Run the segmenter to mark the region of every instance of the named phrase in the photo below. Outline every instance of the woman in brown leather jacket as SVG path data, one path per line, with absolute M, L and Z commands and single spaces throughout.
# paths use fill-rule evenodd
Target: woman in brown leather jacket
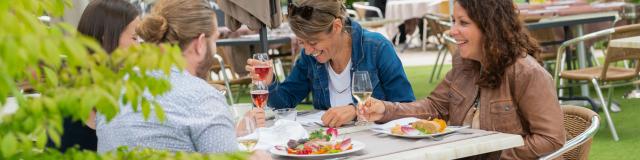
M 552 78 L 535 58 L 540 51 L 536 41 L 531 37 L 518 17 L 517 9 L 511 0 L 456 0 L 453 17 L 454 22 L 450 33 L 457 43 L 458 50 L 453 59 L 453 69 L 447 73 L 446 77 L 428 97 L 411 103 L 398 103 L 382 101 L 372 98 L 367 101 L 365 115 L 370 120 L 382 123 L 395 119 L 406 117 L 415 117 L 424 119 L 437 117 L 448 121 L 449 125 L 469 125 L 473 128 L 522 135 L 525 145 L 519 147 L 472 157 L 472 159 L 533 159 L 550 153 L 560 148 L 565 142 L 562 110 L 560 108 Z

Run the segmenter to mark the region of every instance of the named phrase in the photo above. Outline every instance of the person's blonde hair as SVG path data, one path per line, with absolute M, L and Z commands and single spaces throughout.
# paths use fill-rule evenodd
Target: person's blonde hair
M 160 42 L 167 42 L 180 45 L 183 50 L 185 46 L 195 38 L 204 33 L 206 37 L 213 35 L 212 32 L 216 24 L 215 19 L 215 13 L 211 8 L 210 4 L 203 0 L 160 0 L 157 1 L 150 14 L 145 17 L 140 25 L 136 29 L 136 33 L 147 42 L 159 43 Z
M 298 7 L 312 7 L 313 9 L 311 16 L 307 19 L 298 13 L 292 15 L 288 15 L 290 26 L 293 32 L 299 37 L 303 39 L 309 39 L 316 34 L 323 32 L 332 32 L 332 27 L 333 21 L 337 18 L 341 19 L 344 25 L 343 31 L 348 31 L 349 26 L 345 23 L 347 19 L 346 8 L 344 4 L 344 0 L 299 0 L 293 3 Z M 293 8 L 287 8 L 290 10 Z
M 146 42 L 156 43 L 167 42 L 173 44 L 177 44 L 183 49 L 202 33 L 207 37 L 215 35 L 217 25 L 215 12 L 207 1 L 203 0 L 160 0 L 157 1 L 150 14 L 145 17 L 136 29 L 136 33 Z M 198 65 L 195 75 L 200 78 L 205 79 L 210 75 L 210 69 L 213 64 L 213 58 L 211 46 L 207 40 L 207 52 L 204 58 Z

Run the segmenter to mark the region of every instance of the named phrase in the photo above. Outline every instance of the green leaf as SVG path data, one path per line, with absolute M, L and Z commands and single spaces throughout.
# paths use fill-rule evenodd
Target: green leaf
M 44 129 L 40 129 L 40 130 L 36 132 L 37 136 L 36 143 L 36 147 L 41 149 L 45 147 L 47 142 L 47 140 L 46 131 Z
M 58 85 L 58 77 L 56 73 L 50 68 L 46 67 L 43 67 L 43 70 L 44 68 L 46 78 L 44 79 L 47 81 L 51 87 L 54 87 Z
M 57 147 L 59 147 L 61 143 L 60 140 L 60 134 L 55 130 L 57 129 L 49 128 L 47 131 L 48 134 L 50 139 L 52 140 Z
M 143 99 L 141 103 L 141 108 L 143 115 L 144 118 L 147 119 L 148 119 L 150 111 L 150 104 L 147 100 L 143 98 Z
M 156 115 L 161 122 L 164 122 L 165 118 L 165 114 L 163 108 L 161 107 L 160 106 L 156 101 L 152 101 L 152 102 Z
M 2 154 L 4 158 L 8 158 L 16 154 L 17 153 L 16 148 L 17 143 L 18 143 L 16 138 L 13 134 L 9 133 L 10 134 L 5 135 L 3 139 L 2 140 L 1 148 Z

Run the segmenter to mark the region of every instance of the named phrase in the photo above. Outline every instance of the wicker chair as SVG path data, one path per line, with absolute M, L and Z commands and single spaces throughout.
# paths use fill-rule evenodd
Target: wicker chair
M 586 81 L 591 83 L 594 87 L 602 105 L 609 128 L 615 141 L 618 141 L 619 139 L 608 108 L 611 104 L 611 98 L 615 87 L 637 84 L 640 77 L 640 65 L 637 65 L 635 69 L 617 67 L 611 66 L 616 62 L 627 60 L 640 61 L 640 49 L 608 47 L 605 56 L 605 61 L 603 66 L 599 66 L 565 71 L 563 65 L 564 67 L 564 57 L 563 50 L 567 47 L 578 43 L 579 42 L 608 36 L 609 39 L 613 39 L 640 35 L 640 24 L 633 24 L 635 25 L 630 25 L 607 29 L 582 36 L 565 42 L 559 47 L 557 55 L 556 65 L 554 75 L 558 88 L 568 87 L 573 85 L 564 85 L 562 79 L 580 81 Z M 601 90 L 604 88 L 608 88 L 608 100 L 606 102 Z
M 575 106 L 561 106 L 564 114 L 564 122 L 565 130 L 567 141 L 563 147 L 556 151 L 539 159 L 542 160 L 555 159 L 561 157 L 564 159 L 577 160 L 584 160 L 588 159 L 588 155 L 591 147 L 592 139 L 596 132 L 599 126 L 599 119 L 598 114 L 594 112 L 587 108 Z

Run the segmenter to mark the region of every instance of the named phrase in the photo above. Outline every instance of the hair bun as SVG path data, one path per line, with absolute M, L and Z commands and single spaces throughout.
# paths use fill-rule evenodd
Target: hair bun
M 168 29 L 168 23 L 165 17 L 164 17 L 160 15 L 151 14 L 143 19 L 142 23 L 136 28 L 136 32 L 144 41 L 149 42 L 153 42 L 155 43 L 160 42 L 163 40 L 164 36 Z

